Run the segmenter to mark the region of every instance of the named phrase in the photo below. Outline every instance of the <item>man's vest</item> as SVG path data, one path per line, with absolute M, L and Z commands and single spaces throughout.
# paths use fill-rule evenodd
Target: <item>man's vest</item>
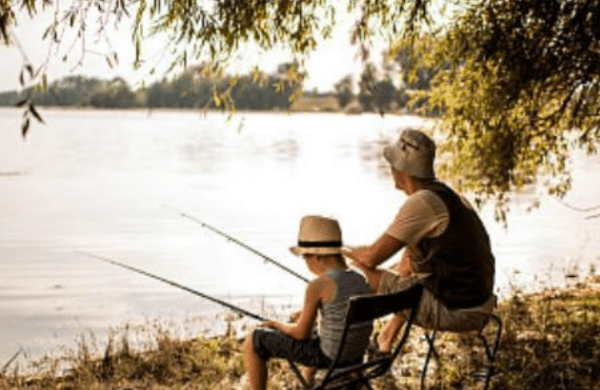
M 433 180 L 420 188 L 432 191 L 442 199 L 449 211 L 449 224 L 445 231 L 439 237 L 422 239 L 418 244 L 424 258 L 423 266 L 418 266 L 417 272 L 430 272 L 434 275 L 425 281 L 425 287 L 449 308 L 464 308 L 477 306 L 483 304 L 493 293 L 495 261 L 491 250 L 489 237 L 480 219 L 474 210 L 464 204 L 460 196 L 444 183 Z

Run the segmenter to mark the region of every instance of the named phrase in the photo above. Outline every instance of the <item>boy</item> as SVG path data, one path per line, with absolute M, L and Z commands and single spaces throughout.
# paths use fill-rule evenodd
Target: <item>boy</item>
M 336 220 L 318 216 L 307 216 L 301 219 L 298 245 L 290 249 L 294 255 L 303 257 L 309 269 L 317 277 L 306 286 L 304 305 L 295 323 L 282 323 L 278 321 L 267 321 L 259 328 L 255 329 L 245 342 L 243 348 L 246 368 L 250 385 L 253 390 L 266 390 L 267 378 L 267 361 L 273 357 L 286 358 L 308 367 L 319 368 L 328 368 L 337 351 L 343 329 L 348 300 L 352 296 L 370 293 L 370 288 L 363 276 L 349 269 L 341 253 L 342 242 L 340 226 Z M 372 322 L 366 322 L 350 329 L 340 363 L 344 365 L 361 362 L 372 330 Z M 320 314 L 318 334 L 313 334 L 312 330 L 318 313 Z

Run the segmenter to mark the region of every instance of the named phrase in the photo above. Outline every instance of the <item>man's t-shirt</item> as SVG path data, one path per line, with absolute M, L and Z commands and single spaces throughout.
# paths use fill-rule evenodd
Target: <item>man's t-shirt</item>
M 432 191 L 428 190 L 419 190 L 408 197 L 391 224 L 386 231 L 387 234 L 399 240 L 407 245 L 405 254 L 410 257 L 411 263 L 416 264 L 423 261 L 423 257 L 417 245 L 423 238 L 439 237 L 446 229 L 449 223 L 449 211 L 446 205 L 442 199 Z

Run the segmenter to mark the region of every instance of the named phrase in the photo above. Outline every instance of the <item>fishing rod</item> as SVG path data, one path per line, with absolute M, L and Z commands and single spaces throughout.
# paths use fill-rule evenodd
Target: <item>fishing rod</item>
M 18 351 L 7 361 L 0 371 L 0 375 L 3 375 L 4 373 L 13 361 L 18 357 L 21 352 L 23 352 L 23 348 L 21 346 Z
M 265 260 L 274 264 L 287 272 L 308 283 L 310 281 L 296 272 L 252 247 L 225 233 L 222 231 L 202 221 L 195 217 L 183 212 L 174 209 L 166 206 L 164 207 L 169 209 L 178 213 L 183 217 L 187 218 L 216 233 L 239 245 L 263 258 Z
M 167 279 L 148 272 L 108 258 L 94 254 L 82 251 L 76 251 L 76 252 L 85 256 L 99 260 L 122 267 L 135 272 L 158 280 L 191 293 L 219 304 L 240 313 L 258 320 L 261 321 L 267 321 L 267 319 L 259 315 L 253 313 L 234 305 L 188 287 Z

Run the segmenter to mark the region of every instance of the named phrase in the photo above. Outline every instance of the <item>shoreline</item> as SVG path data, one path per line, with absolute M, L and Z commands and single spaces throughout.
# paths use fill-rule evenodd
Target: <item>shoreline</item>
M 196 389 L 213 388 L 242 389 L 245 383 L 243 363 L 241 357 L 241 343 L 247 330 L 234 331 L 230 327 L 225 334 L 207 337 L 201 335 L 186 339 L 178 339 L 162 329 L 157 329 L 148 344 L 153 347 L 140 350 L 133 349 L 128 335 L 113 335 L 104 351 L 92 352 L 90 345 L 80 344 L 78 349 L 55 359 L 37 362 L 38 372 L 28 376 L 21 374 L 14 362 L 0 377 L 0 387 L 4 389 L 45 389 L 63 388 L 74 389 L 101 388 L 162 389 L 182 387 Z M 591 275 L 582 282 L 568 288 L 552 288 L 528 294 L 515 291 L 514 295 L 500 302 L 496 311 L 502 318 L 504 325 L 497 361 L 498 373 L 492 379 L 491 389 L 530 389 L 533 382 L 549 390 L 584 388 L 594 389 L 598 387 L 573 387 L 597 383 L 600 378 L 600 341 L 597 336 L 600 326 L 600 276 Z M 444 363 L 434 377 L 427 380 L 437 380 L 450 387 L 462 389 L 477 388 L 467 371 L 478 363 L 477 351 L 455 334 L 441 332 Z M 410 389 L 417 388 L 419 372 L 425 345 L 415 331 L 410 337 L 406 353 L 394 363 L 393 376 L 387 379 Z M 275 360 L 270 375 L 270 382 L 277 388 L 284 388 L 296 382 L 286 365 Z M 72 367 L 59 371 L 60 362 L 72 362 Z M 565 379 L 562 383 L 556 381 L 557 376 Z
M 259 114 L 263 115 L 270 114 L 337 114 L 347 116 L 381 116 L 381 114 L 375 111 L 347 112 L 343 110 L 300 110 L 296 109 L 278 110 L 239 110 L 235 109 L 231 110 L 226 109 L 206 108 L 166 107 L 113 107 L 73 106 L 35 106 L 39 110 L 72 111 L 112 111 L 117 112 L 122 111 L 179 112 L 204 113 L 230 115 L 231 114 Z M 392 116 L 396 117 L 400 116 L 415 117 L 421 118 L 425 120 L 434 120 L 439 118 L 425 116 L 415 113 L 400 111 L 394 112 L 385 112 L 384 116 Z M 21 111 L 23 107 L 7 106 L 0 106 L 0 110 L 16 110 Z

